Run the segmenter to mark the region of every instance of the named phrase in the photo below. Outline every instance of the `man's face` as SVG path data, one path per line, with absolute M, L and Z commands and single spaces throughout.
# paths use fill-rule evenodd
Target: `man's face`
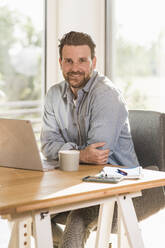
M 62 50 L 62 59 L 59 59 L 63 75 L 65 79 L 69 84 L 72 90 L 76 90 L 76 91 L 84 86 L 90 78 L 96 64 L 96 58 L 95 56 L 92 60 L 91 57 L 91 52 L 89 46 L 85 45 L 76 46 L 70 45 L 65 45 Z

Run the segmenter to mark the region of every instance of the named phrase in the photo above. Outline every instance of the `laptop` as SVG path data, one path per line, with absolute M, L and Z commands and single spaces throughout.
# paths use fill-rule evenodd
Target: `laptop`
M 48 160 L 43 156 L 42 158 L 37 145 L 31 122 L 28 120 L 5 119 L 0 118 L 0 166 L 4 167 L 8 167 L 22 169 L 42 171 L 47 171 L 52 170 L 58 167 L 58 162 L 55 160 Z

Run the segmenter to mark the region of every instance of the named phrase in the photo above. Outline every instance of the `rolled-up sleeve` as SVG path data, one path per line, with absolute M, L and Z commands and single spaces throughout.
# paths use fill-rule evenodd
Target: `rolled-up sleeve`
M 45 101 L 43 119 L 42 123 L 41 138 L 41 150 L 45 157 L 49 158 L 50 159 L 58 159 L 58 154 L 59 150 L 63 150 L 76 149 L 78 148 L 76 144 L 72 142 L 68 142 L 65 138 L 59 125 L 57 119 L 56 121 L 56 116 L 54 111 L 54 107 L 55 96 L 52 89 L 50 89 L 47 94 Z M 60 104 L 55 104 L 57 105 L 55 106 L 60 108 Z
M 91 103 L 92 107 L 90 117 L 91 115 L 90 122 L 87 138 L 87 145 L 98 142 L 106 142 L 105 146 L 98 149 L 109 149 L 110 151 L 109 156 L 108 163 L 122 165 L 133 166 L 138 165 L 138 163 L 135 152 L 134 153 L 134 148 L 132 140 L 128 118 L 128 112 L 124 101 L 122 95 L 118 91 L 114 90 L 115 91 L 106 89 L 103 93 L 99 92 L 97 95 L 97 91 Z
M 124 103 L 123 102 L 120 96 L 116 92 L 112 94 L 112 93 L 107 91 L 102 94 L 97 94 L 95 98 L 93 100 L 92 107 L 93 105 L 92 110 L 90 122 L 90 127 L 88 133 L 88 138 L 87 142 L 88 144 L 95 143 L 99 141 L 102 142 L 106 142 L 106 144 L 104 148 L 108 148 L 110 149 L 110 153 L 114 153 L 113 152 L 121 134 L 121 131 L 126 122 L 128 115 L 128 113 Z

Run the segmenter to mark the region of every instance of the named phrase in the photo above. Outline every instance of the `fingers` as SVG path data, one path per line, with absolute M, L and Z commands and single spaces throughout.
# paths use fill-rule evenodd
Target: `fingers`
M 95 143 L 91 145 L 89 145 L 89 147 L 90 153 L 94 153 L 94 157 L 93 157 L 96 164 L 105 164 L 107 163 L 110 150 L 108 149 L 101 150 L 96 148 L 101 147 L 102 147 L 107 143 L 103 142 L 98 142 L 96 143 Z
M 96 150 L 96 152 L 97 156 L 101 159 L 108 159 L 109 154 L 110 150 L 108 149 L 104 150 Z
M 89 145 L 94 148 L 101 147 L 102 147 L 107 143 L 103 142 L 99 142 Z
M 95 160 L 95 164 L 103 165 L 101 164 L 107 164 L 108 160 L 109 159 L 97 159 Z
M 100 150 L 96 149 L 95 152 L 95 159 L 98 164 L 106 164 L 108 159 L 109 153 L 109 149 L 104 150 Z
M 108 163 L 108 161 L 106 160 L 102 161 L 96 161 L 95 164 L 98 165 L 104 165 Z
M 89 145 L 90 148 L 95 149 L 99 147 L 103 147 L 106 143 L 104 142 L 99 142 Z M 99 150 L 98 149 L 96 150 L 101 152 L 99 153 L 106 154 L 108 153 L 108 155 L 110 150 L 109 149 Z
M 107 163 L 110 150 L 108 149 L 104 149 L 102 150 L 96 148 L 101 147 L 102 147 L 107 143 L 103 142 L 98 142 L 93 144 L 92 144 L 88 146 L 84 149 L 80 151 L 80 162 L 83 162 L 93 164 L 105 164 Z

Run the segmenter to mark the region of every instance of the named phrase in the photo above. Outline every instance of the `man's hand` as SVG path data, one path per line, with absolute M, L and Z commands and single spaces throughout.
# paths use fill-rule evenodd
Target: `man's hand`
M 101 150 L 97 149 L 98 147 L 102 147 L 106 144 L 103 142 L 97 142 L 99 143 L 95 143 L 88 146 L 85 149 L 81 150 L 80 151 L 80 161 L 81 163 L 98 164 L 106 164 L 107 162 L 110 150 L 109 149 Z

